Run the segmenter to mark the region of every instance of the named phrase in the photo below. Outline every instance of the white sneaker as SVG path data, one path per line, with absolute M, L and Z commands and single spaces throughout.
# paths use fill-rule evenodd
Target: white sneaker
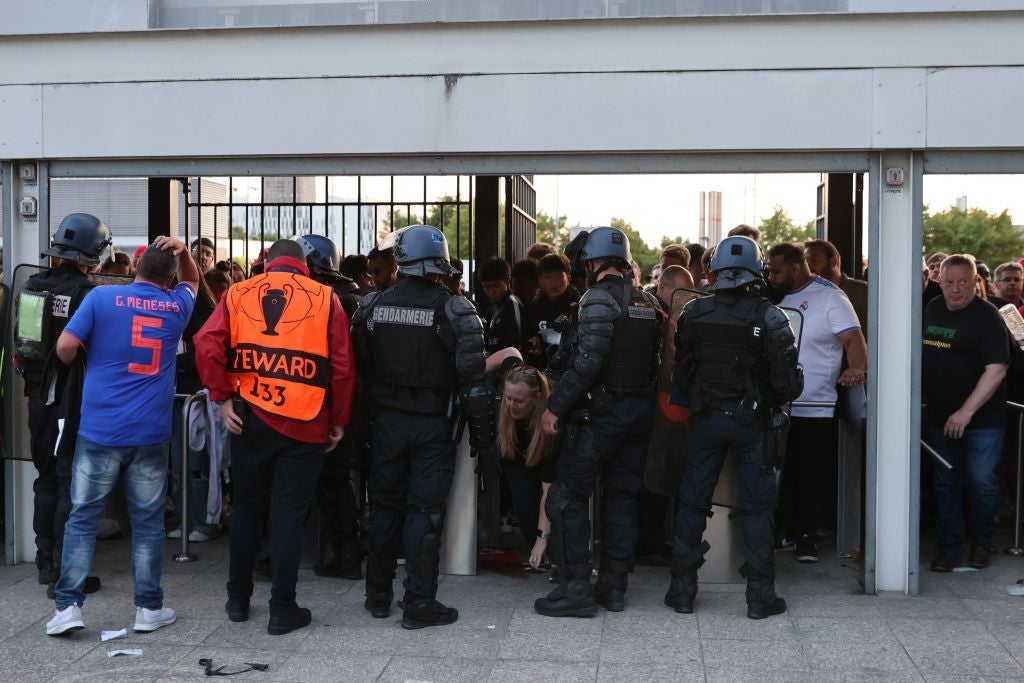
M 50 636 L 58 636 L 85 628 L 80 607 L 77 605 L 72 605 L 62 610 L 56 610 L 54 616 L 46 625 L 46 633 Z
M 195 529 L 189 533 L 189 541 L 193 543 L 201 543 L 210 541 L 213 535 L 211 535 L 199 530 Z M 180 530 L 179 534 L 178 538 L 180 538 Z
M 181 538 L 182 531 L 180 527 L 167 532 L 166 538 L 169 539 L 176 540 Z
M 152 632 L 160 628 L 174 623 L 176 619 L 175 611 L 167 606 L 157 610 L 152 610 L 139 607 L 136 613 L 136 618 L 134 626 L 134 631 L 138 633 Z

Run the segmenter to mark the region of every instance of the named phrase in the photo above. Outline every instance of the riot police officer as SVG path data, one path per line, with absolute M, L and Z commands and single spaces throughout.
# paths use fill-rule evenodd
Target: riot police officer
M 317 575 L 358 580 L 362 578 L 362 549 L 359 536 L 359 510 L 351 481 L 352 466 L 359 466 L 357 444 L 365 439 L 358 428 L 351 428 L 333 452 L 328 454 L 317 484 L 317 500 L 320 517 L 328 532 L 333 557 L 324 563 L 318 558 L 313 570 Z M 355 287 L 353 281 L 340 273 L 341 253 L 336 244 L 324 235 L 310 234 L 294 238 L 303 248 L 311 279 L 334 289 L 347 315 L 351 317 L 359 306 L 359 300 L 354 293 Z M 357 415 L 354 424 L 361 422 Z
M 294 238 L 302 246 L 310 272 L 310 277 L 320 283 L 331 287 L 338 296 L 346 313 L 350 317 L 354 314 L 359 304 L 359 299 L 355 293 L 358 289 L 353 280 L 340 272 L 342 258 L 340 250 L 334 242 L 326 236 L 314 234 L 309 234 Z
M 90 269 L 99 264 L 101 254 L 112 243 L 109 228 L 96 217 L 85 213 L 71 213 L 61 221 L 50 246 L 41 254 L 57 258 L 55 267 L 32 275 L 19 290 L 15 359 L 16 368 L 23 374 L 28 405 L 31 455 L 38 474 L 33 486 L 34 498 L 33 526 L 36 538 L 38 582 L 48 586 L 47 593 L 52 599 L 55 582 L 59 578 L 64 527 L 71 509 L 70 489 L 73 448 L 56 456 L 60 418 L 65 418 L 67 431 L 76 420 L 80 406 L 64 406 L 68 414 L 62 414 L 59 398 L 68 379 L 69 369 L 55 357 L 54 349 L 58 337 L 90 289 L 94 287 L 88 276 Z M 101 587 L 98 577 L 87 577 L 85 593 L 95 592 Z M 59 392 L 53 397 L 49 396 L 51 383 Z
M 545 508 L 551 523 L 550 553 L 558 564 L 560 585 L 535 603 L 536 612 L 548 616 L 593 616 L 596 602 L 612 612 L 624 610 L 624 596 L 637 542 L 637 495 L 641 485 L 653 414 L 654 384 L 660 362 L 663 323 L 658 301 L 633 283 L 629 239 L 619 229 L 600 227 L 577 237 L 566 252 L 586 269 L 589 286 L 549 366 L 549 373 L 558 378 L 541 423 L 547 433 L 563 432 L 563 446 L 559 456 L 556 479 L 549 490 Z M 588 497 L 593 493 L 598 474 L 603 476 L 604 528 L 600 568 L 596 586 L 592 590 L 589 539 Z
M 776 408 L 798 397 L 804 384 L 794 334 L 786 314 L 757 293 L 764 265 L 759 247 L 752 239 L 735 235 L 720 242 L 711 261 L 713 295 L 693 300 L 682 311 L 676 333 L 676 363 L 673 381 L 676 389 L 688 398 L 691 410 L 687 459 L 678 494 L 670 585 L 664 603 L 681 613 L 692 613 L 697 587 L 697 572 L 710 545 L 701 540 L 711 508 L 711 497 L 727 453 L 731 451 L 739 483 L 739 506 L 745 544 L 745 562 L 739 571 L 746 579 L 747 616 L 757 620 L 785 612 L 785 601 L 775 595 L 772 541 L 772 515 L 777 495 L 773 441 L 785 418 Z
M 393 233 L 380 248 L 393 247 L 399 270 L 398 282 L 384 291 L 367 294 L 352 321 L 361 387 L 372 414 L 372 462 L 368 489 L 371 512 L 368 536 L 368 558 L 365 608 L 377 619 L 389 616 L 399 543 L 403 545 L 406 564 L 403 628 L 412 629 L 454 623 L 459 614 L 436 600 L 440 544 L 447 497 L 454 473 L 453 407 L 456 397 L 468 422 L 471 448 L 480 451 L 493 442 L 494 409 L 485 380 L 483 325 L 472 304 L 462 296 L 453 296 L 441 280 L 453 275 L 446 239 L 440 229 L 417 224 Z

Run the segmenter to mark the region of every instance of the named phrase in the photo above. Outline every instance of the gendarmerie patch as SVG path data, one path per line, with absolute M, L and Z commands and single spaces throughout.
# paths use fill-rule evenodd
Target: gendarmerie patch
M 628 314 L 630 318 L 657 320 L 657 312 L 651 307 L 630 305 L 628 308 Z
M 379 305 L 374 307 L 372 321 L 377 324 L 394 324 L 429 327 L 434 325 L 434 311 L 430 309 Z

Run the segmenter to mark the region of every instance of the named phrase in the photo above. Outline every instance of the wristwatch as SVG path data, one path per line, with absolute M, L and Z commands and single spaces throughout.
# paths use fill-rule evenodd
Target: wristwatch
M 537 531 L 537 535 L 539 539 L 547 539 L 550 535 L 550 531 L 545 531 L 538 529 Z

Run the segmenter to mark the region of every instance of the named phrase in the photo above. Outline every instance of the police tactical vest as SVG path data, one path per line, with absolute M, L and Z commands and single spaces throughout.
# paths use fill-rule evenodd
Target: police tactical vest
M 656 355 L 662 342 L 659 332 L 660 309 L 655 302 L 646 296 L 642 290 L 627 283 L 614 282 L 611 291 L 620 305 L 621 312 L 614 324 L 615 330 L 609 354 L 597 379 L 597 383 L 611 389 L 624 389 L 638 391 L 652 389 L 658 368 L 655 364 Z
M 71 267 L 63 266 L 53 270 L 43 271 L 29 278 L 19 292 L 16 306 L 15 354 L 21 361 L 27 383 L 41 381 L 46 359 L 55 347 L 57 340 L 85 296 L 95 286 L 86 275 Z
M 695 384 L 692 390 L 701 407 L 735 402 L 746 396 L 761 400 L 761 382 L 756 375 L 756 366 L 761 356 L 761 321 L 769 302 L 763 298 L 751 296 L 736 298 L 734 306 L 719 300 L 717 295 L 697 300 L 693 303 L 694 309 L 686 327 L 679 332 L 690 336 L 690 341 L 694 350 Z
M 441 413 L 447 410 L 447 397 L 457 384 L 457 375 L 452 351 L 444 346 L 438 334 L 445 306 L 452 295 L 445 288 L 417 278 L 405 278 L 381 294 L 365 322 L 372 361 L 372 382 L 369 389 L 370 399 L 383 399 L 382 403 L 395 407 L 395 400 L 401 389 L 431 389 L 437 391 L 416 394 L 421 402 L 428 401 L 431 393 L 436 395 L 436 405 L 405 406 L 408 410 L 416 412 Z
M 329 329 L 332 305 L 332 292 L 330 288 L 302 275 L 284 271 L 272 271 L 232 286 L 227 293 L 226 309 L 229 313 L 230 347 L 227 356 L 227 370 L 230 382 L 238 388 L 239 395 L 249 403 L 275 415 L 302 421 L 314 420 L 323 407 L 330 381 Z

